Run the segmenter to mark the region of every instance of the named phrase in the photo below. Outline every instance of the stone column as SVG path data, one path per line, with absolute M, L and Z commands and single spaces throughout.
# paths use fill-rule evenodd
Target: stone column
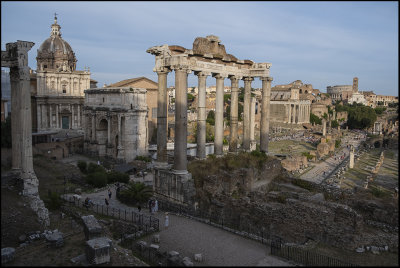
M 288 109 L 288 122 L 290 125 L 291 121 L 292 112 L 291 109 L 291 105 L 289 102 Z
M 323 137 L 326 137 L 326 120 L 324 119 L 322 120 L 323 126 Z
M 201 159 L 205 159 L 206 157 L 205 145 L 206 141 L 206 79 L 208 75 L 203 72 L 199 72 L 196 74 L 198 77 L 198 107 L 197 130 L 197 158 Z
M 238 127 L 238 98 L 239 90 L 238 85 L 240 78 L 233 76 L 231 78 L 230 76 L 231 84 L 231 97 L 230 118 L 230 132 L 229 151 L 232 152 L 236 152 L 237 150 L 237 141 L 238 133 L 237 135 Z
M 41 104 L 37 104 L 37 132 L 39 132 L 41 128 Z
M 11 131 L 12 153 L 12 169 L 17 170 L 21 170 L 21 157 L 22 157 L 21 153 L 23 148 L 21 143 L 22 141 L 22 131 L 20 123 L 22 115 L 21 114 L 21 104 L 20 100 L 23 94 L 23 89 L 20 83 L 20 76 L 18 72 L 18 68 L 10 68 L 10 72 L 11 96 Z
M 354 150 L 353 146 L 351 146 L 350 153 L 349 169 L 350 168 L 354 168 Z
M 168 124 L 167 120 L 168 116 L 168 101 L 167 84 L 167 80 L 168 70 L 164 68 L 164 69 L 157 71 L 158 77 L 158 84 L 157 107 L 157 163 L 160 167 L 160 165 L 167 166 L 167 142 Z
M 122 149 L 122 136 L 121 121 L 121 116 L 122 115 L 118 114 L 118 149 Z
M 187 173 L 187 78 L 189 70 L 187 66 L 183 65 L 177 65 L 173 68 L 175 71 L 175 93 L 176 97 L 175 106 L 175 132 L 174 155 L 174 162 L 173 169 L 183 173 Z
M 77 128 L 81 128 L 81 117 L 80 106 L 82 105 L 78 104 L 77 107 Z
M 59 106 L 60 105 L 56 104 L 56 128 L 60 128 L 59 121 Z
M 46 104 L 42 104 L 41 113 L 42 111 L 42 121 L 43 119 L 42 124 L 43 128 L 46 129 L 48 128 L 47 119 L 47 106 Z
M 71 106 L 70 104 L 71 114 L 72 112 L 71 117 L 71 129 L 74 129 L 75 125 L 74 114 L 74 106 L 76 106 L 72 104 Z
M 245 88 L 244 97 L 244 107 L 243 114 L 244 112 L 243 125 L 243 148 L 246 152 L 250 150 L 250 108 L 251 88 L 251 82 L 255 79 L 251 77 L 245 77 L 244 80 L 244 90 Z
M 251 97 L 250 112 L 250 147 L 251 151 L 253 149 L 252 146 L 254 142 L 255 134 L 254 136 L 255 129 L 254 131 L 255 125 L 255 109 L 256 101 L 255 97 Z
M 262 79 L 261 77 L 262 83 L 262 99 L 261 112 L 260 133 L 260 151 L 267 153 L 268 151 L 269 133 L 269 129 L 270 107 L 270 99 L 271 85 L 271 81 L 274 79 L 271 77 L 263 77 Z M 289 120 L 290 122 L 290 117 Z
M 49 104 L 49 126 L 51 130 L 53 127 L 52 108 L 52 104 Z
M 214 151 L 215 155 L 219 155 L 219 156 L 223 155 L 223 123 L 224 101 L 224 79 L 225 77 L 219 74 L 214 76 L 216 79 L 216 96 L 215 117 L 215 132 L 214 147 Z

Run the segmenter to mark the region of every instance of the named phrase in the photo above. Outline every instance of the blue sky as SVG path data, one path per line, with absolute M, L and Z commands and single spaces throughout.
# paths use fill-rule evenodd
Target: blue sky
M 145 52 L 149 47 L 166 44 L 171 45 L 178 45 L 191 49 L 194 39 L 212 34 L 219 37 L 227 52 L 234 55 L 239 59 L 248 59 L 258 62 L 272 62 L 270 73 L 274 80 L 272 85 L 286 84 L 299 79 L 324 92 L 329 85 L 351 85 L 353 77 L 359 77 L 359 90 L 371 90 L 378 94 L 398 96 L 398 1 L 360 2 L 265 2 L 261 1 L 249 2 L 118 2 L 85 2 L 51 1 L 45 2 L 1 1 L 1 49 L 5 51 L 5 44 L 19 40 L 31 41 L 36 44 L 29 53 L 29 67 L 36 69 L 37 50 L 43 41 L 50 36 L 50 29 L 56 11 L 61 30 L 62 38 L 70 44 L 78 60 L 76 69 L 83 70 L 84 66 L 89 66 L 92 74 L 92 78 L 99 81 L 98 86 L 140 76 L 145 76 L 157 82 L 157 75 L 152 71 L 155 60 L 154 56 Z M 191 74 L 188 81 L 189 86 L 197 86 L 197 77 Z M 174 72 L 168 74 L 168 86 L 174 85 Z M 261 82 L 257 77 L 253 82 L 252 87 L 261 87 Z M 215 79 L 209 77 L 206 85 L 215 85 Z M 225 85 L 230 85 L 230 81 L 226 78 Z M 243 81 L 238 85 L 243 86 Z

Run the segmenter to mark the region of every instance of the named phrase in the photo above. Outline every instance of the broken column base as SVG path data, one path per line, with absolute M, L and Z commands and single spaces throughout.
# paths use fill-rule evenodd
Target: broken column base
M 195 193 L 194 181 L 190 172 L 184 171 L 169 170 L 165 169 L 155 168 L 155 172 L 153 188 L 154 192 L 172 201 L 177 202 L 193 204 L 194 197 Z
M 85 247 L 86 257 L 87 261 L 92 264 L 101 264 L 110 262 L 110 255 L 111 241 L 109 238 L 105 237 L 99 237 L 101 238 L 97 238 L 90 240 L 86 241 L 86 249 Z

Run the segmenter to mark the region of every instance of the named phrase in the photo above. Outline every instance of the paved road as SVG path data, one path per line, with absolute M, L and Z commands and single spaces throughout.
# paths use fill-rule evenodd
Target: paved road
M 195 266 L 289 266 L 293 266 L 293 264 L 283 259 L 270 255 L 270 248 L 264 245 L 259 242 L 236 235 L 224 230 L 181 216 L 169 214 L 169 228 L 164 228 L 164 213 L 160 211 L 151 215 L 157 217 L 160 221 L 160 248 L 161 252 L 174 250 L 180 253 L 182 257 L 186 256 L 194 260 L 194 254 L 203 253 L 204 262 L 198 263 L 193 261 Z M 88 196 L 92 199 L 94 203 L 104 204 L 104 199 L 107 195 L 107 188 L 96 193 L 82 194 L 82 201 Z M 115 197 L 115 188 L 112 188 L 112 197 L 109 203 L 110 207 L 137 211 L 137 208 L 133 208 L 119 202 Z M 150 215 L 149 211 L 145 207 L 141 210 L 143 214 Z M 150 242 L 152 235 L 143 240 Z
M 339 152 L 336 153 L 336 161 L 334 155 L 325 160 L 319 163 L 315 163 L 313 168 L 307 172 L 300 175 L 300 178 L 306 180 L 313 182 L 320 183 L 341 163 L 342 163 L 348 155 L 349 157 L 350 149 L 345 146 L 349 144 L 357 148 L 361 142 L 366 139 L 358 140 L 354 138 L 355 134 L 349 134 L 351 135 L 346 137 L 342 138 L 342 146 Z M 344 155 L 343 159 L 339 158 Z

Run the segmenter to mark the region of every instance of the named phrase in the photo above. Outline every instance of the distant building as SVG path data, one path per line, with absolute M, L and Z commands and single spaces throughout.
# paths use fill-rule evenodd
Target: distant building
M 348 99 L 352 97 L 353 94 L 358 93 L 358 78 L 354 76 L 353 81 L 353 85 L 342 85 L 328 86 L 327 89 L 327 93 L 331 95 L 333 101 L 348 101 Z M 357 100 L 360 97 L 356 97 Z

